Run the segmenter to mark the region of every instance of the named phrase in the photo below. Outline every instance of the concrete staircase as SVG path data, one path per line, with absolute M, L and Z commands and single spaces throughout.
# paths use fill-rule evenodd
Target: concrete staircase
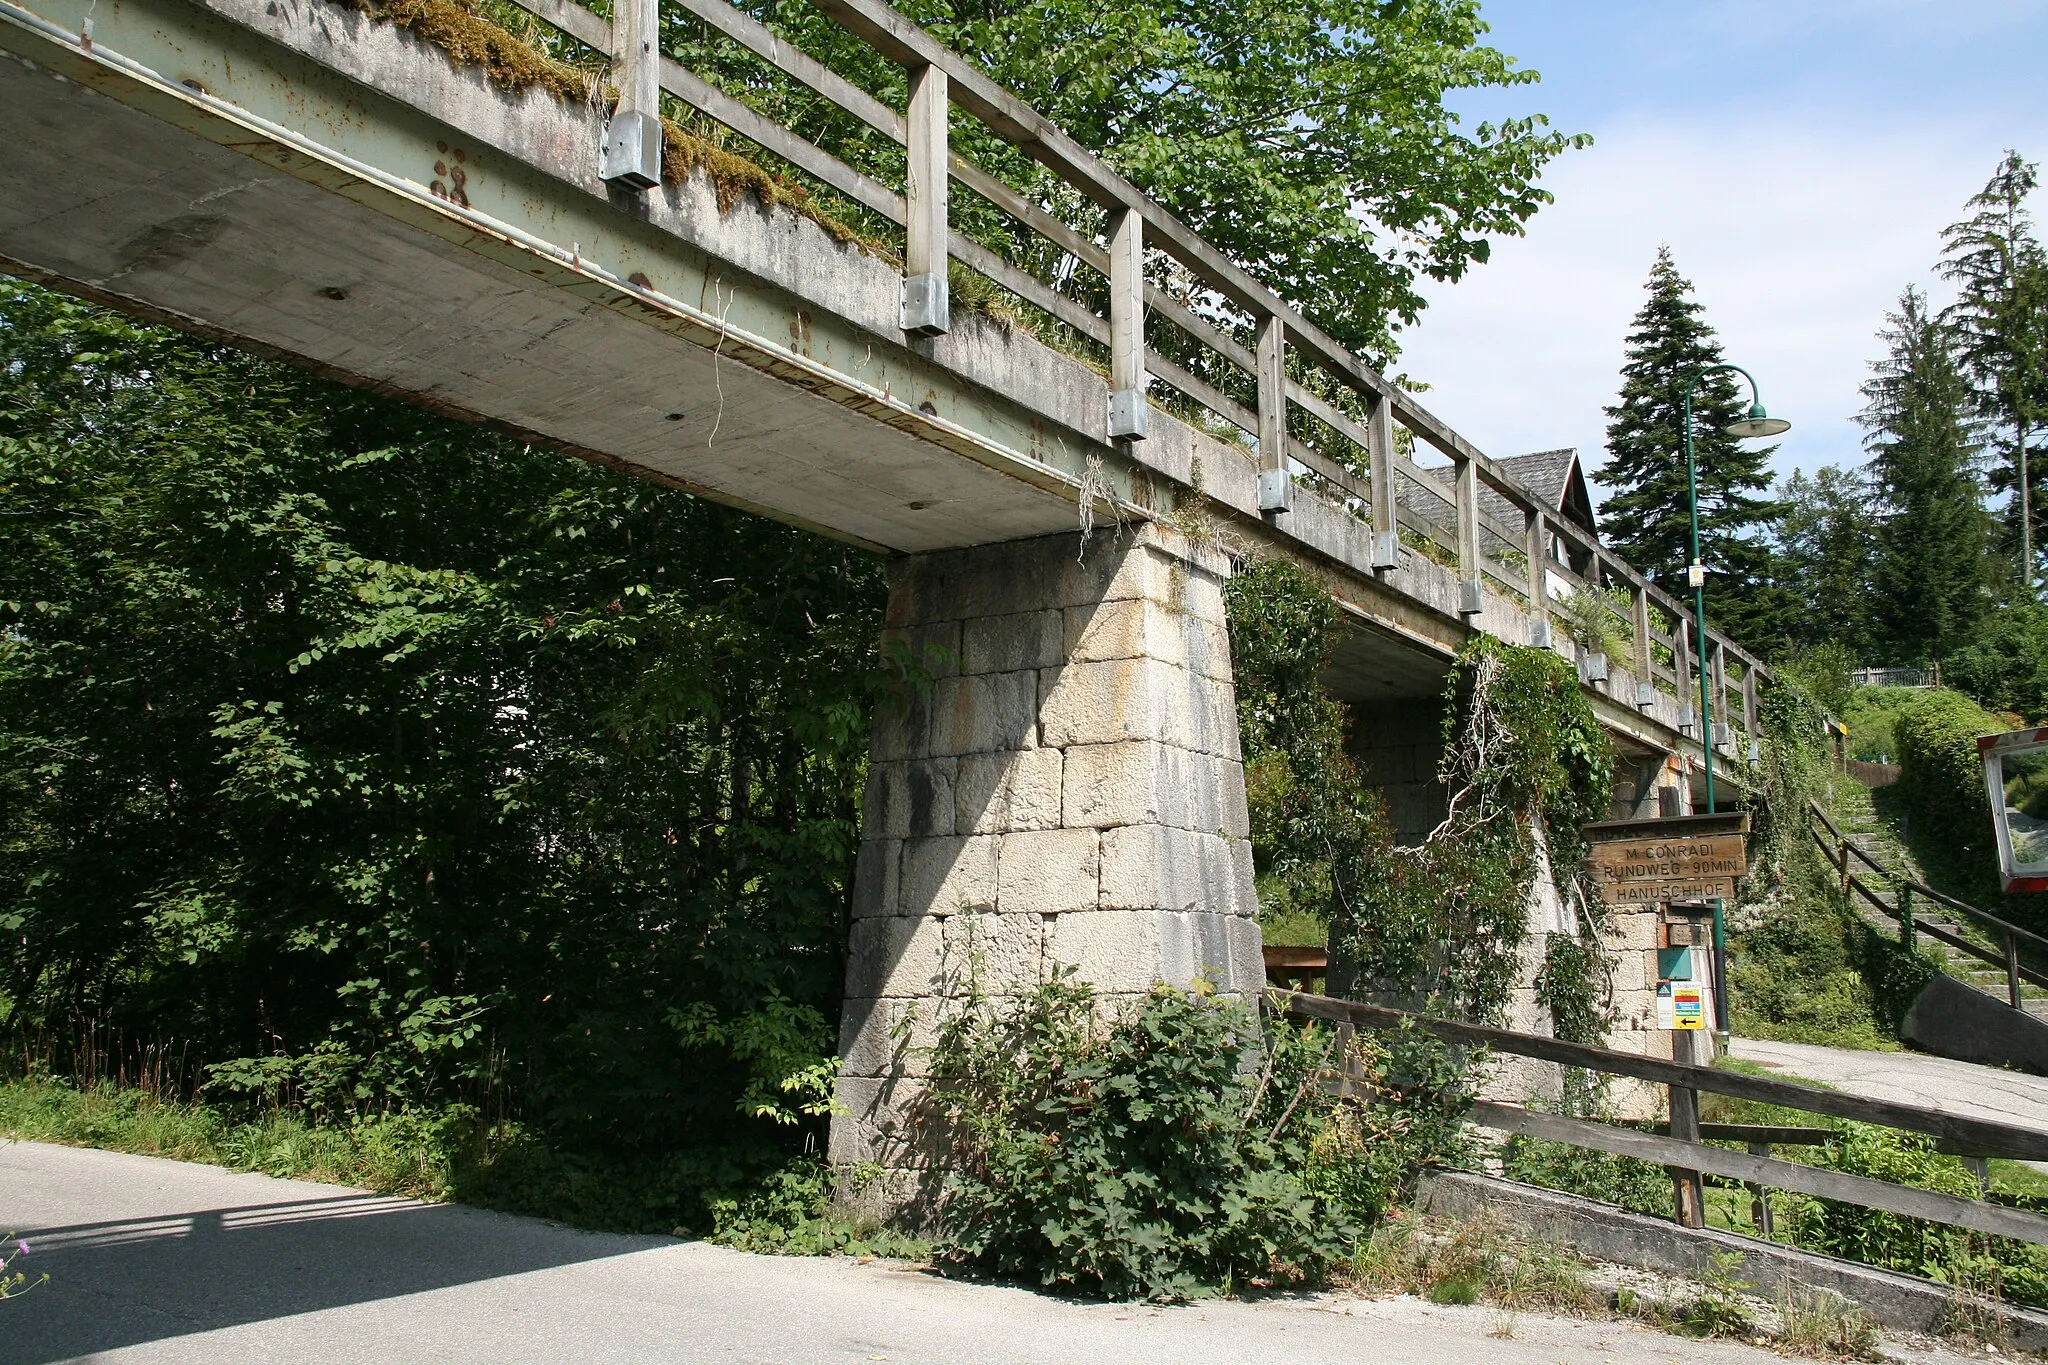
M 1859 881 L 1868 886 L 1887 909 L 1882 912 L 1858 894 L 1851 897 L 1852 904 L 1861 918 L 1891 937 L 1897 937 L 1901 879 L 1926 883 L 1925 873 L 1877 815 L 1866 787 L 1850 782 L 1837 791 L 1836 813 L 1850 844 L 1887 871 L 1882 875 L 1872 875 L 1867 867 L 1851 861 Z M 1926 934 L 1917 936 L 1917 945 L 1940 959 L 1948 976 L 2009 1004 L 2008 980 L 2003 970 Z M 1915 925 L 1958 936 L 1996 955 L 2004 953 L 2001 939 L 1958 913 L 1916 895 L 1913 904 Z M 2021 983 L 2021 1007 L 2031 1016 L 2048 1022 L 2048 992 L 2030 983 Z

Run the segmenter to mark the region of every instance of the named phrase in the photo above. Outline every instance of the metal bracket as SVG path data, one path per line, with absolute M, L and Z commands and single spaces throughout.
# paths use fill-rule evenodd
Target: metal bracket
M 1398 532 L 1391 530 L 1375 531 L 1373 536 L 1371 562 L 1370 567 L 1375 571 L 1399 568 L 1400 562 L 1400 545 Z
M 1476 578 L 1460 580 L 1459 607 L 1460 615 L 1469 617 L 1480 614 L 1483 610 L 1483 596 L 1480 580 Z
M 1698 729 L 1698 715 L 1696 709 L 1688 703 L 1683 709 L 1680 716 L 1679 725 L 1681 732 L 1690 733 Z
M 1143 440 L 1147 438 L 1149 411 L 1144 394 L 1137 390 L 1118 390 L 1110 393 L 1108 400 L 1108 434 L 1111 439 Z
M 1555 638 L 1551 622 L 1547 619 L 1531 621 L 1530 638 L 1529 643 L 1531 647 L 1542 649 L 1550 649 Z
M 906 277 L 903 282 L 901 312 L 901 330 L 917 335 L 931 335 L 944 334 L 950 330 L 950 306 L 948 280 L 940 273 Z
M 1598 683 L 1607 681 L 1609 674 L 1608 659 L 1604 652 L 1582 652 L 1579 659 L 1579 672 L 1582 683 Z
M 1638 708 L 1647 710 L 1654 705 L 1659 694 L 1653 682 L 1639 681 L 1636 686 L 1635 703 Z
M 660 184 L 663 131 L 658 119 L 648 112 L 627 110 L 616 113 L 607 127 L 600 158 L 600 178 L 609 184 L 619 184 L 635 190 L 648 190 Z
M 1283 514 L 1291 510 L 1293 481 L 1289 473 L 1283 469 L 1260 470 L 1258 477 L 1258 506 L 1261 513 Z

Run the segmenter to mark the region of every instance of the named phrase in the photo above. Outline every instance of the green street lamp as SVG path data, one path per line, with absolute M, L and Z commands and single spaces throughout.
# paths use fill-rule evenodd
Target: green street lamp
M 1715 812 L 1713 756 L 1714 746 L 1713 713 L 1707 658 L 1704 604 L 1704 567 L 1701 557 L 1692 410 L 1693 394 L 1700 381 L 1711 374 L 1728 370 L 1742 375 L 1751 388 L 1752 403 L 1746 416 L 1723 428 L 1725 434 L 1740 439 L 1776 436 L 1790 430 L 1790 422 L 1769 417 L 1760 401 L 1755 379 L 1744 368 L 1730 364 L 1717 364 L 1699 369 L 1688 381 L 1682 397 L 1691 543 L 1688 579 L 1694 593 L 1695 629 L 1699 684 L 1701 736 L 1705 765 L 1705 792 L 1707 813 Z M 1726 1038 L 1728 1023 L 1724 899 L 1713 897 L 1713 984 L 1717 1031 Z
M 1695 631 L 1701 711 L 1701 734 L 1705 765 L 1705 795 L 1708 814 L 1716 809 L 1713 758 L 1713 717 L 1707 659 L 1704 605 L 1704 567 L 1701 556 L 1692 408 L 1694 391 L 1701 380 L 1716 372 L 1730 371 L 1741 374 L 1749 383 L 1753 400 L 1746 417 L 1723 428 L 1725 434 L 1740 439 L 1775 436 L 1790 430 L 1790 422 L 1768 416 L 1759 398 L 1756 382 L 1746 369 L 1732 364 L 1717 364 L 1702 368 L 1690 377 L 1683 392 L 1683 419 L 1690 523 L 1691 555 L 1687 576 L 1695 598 Z

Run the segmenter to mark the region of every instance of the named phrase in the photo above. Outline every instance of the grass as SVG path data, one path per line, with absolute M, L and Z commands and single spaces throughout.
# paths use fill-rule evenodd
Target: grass
M 141 1090 L 102 1084 L 82 1089 L 44 1076 L 0 1082 L 0 1132 L 13 1139 L 88 1147 L 204 1163 L 279 1177 L 351 1185 L 386 1193 L 429 1199 L 447 1198 L 451 1184 L 448 1120 L 399 1115 L 363 1119 L 345 1127 L 316 1125 L 287 1110 L 255 1119 L 237 1119 L 206 1104 L 160 1100 Z

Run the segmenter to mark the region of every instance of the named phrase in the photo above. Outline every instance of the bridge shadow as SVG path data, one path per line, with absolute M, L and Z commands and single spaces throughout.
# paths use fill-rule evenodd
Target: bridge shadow
M 16 1228 L 33 1250 L 15 1268 L 48 1273 L 51 1281 L 6 1306 L 0 1332 L 0 1360 L 16 1365 L 94 1358 L 108 1351 L 238 1326 L 594 1261 L 673 1244 L 668 1238 L 594 1234 L 470 1208 L 339 1191 L 292 1199 L 60 1226 Z

